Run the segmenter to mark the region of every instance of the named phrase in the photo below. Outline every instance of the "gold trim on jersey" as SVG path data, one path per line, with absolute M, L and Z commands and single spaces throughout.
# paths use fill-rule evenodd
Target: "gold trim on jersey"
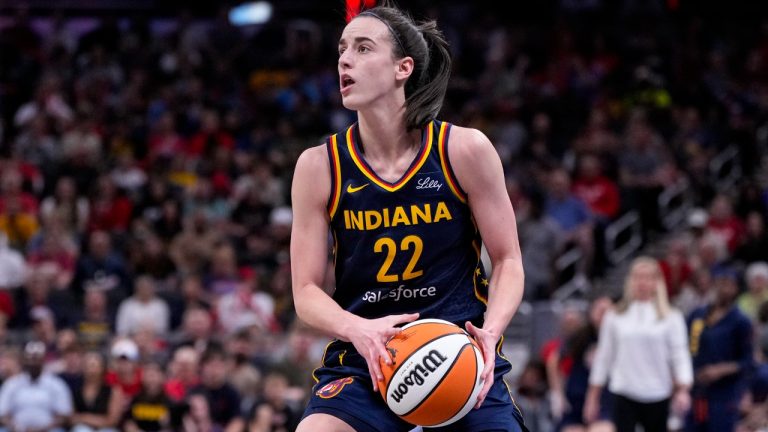
M 337 140 L 337 134 L 335 134 L 331 137 L 330 148 L 332 156 L 332 171 L 331 175 L 334 177 L 333 186 L 334 190 L 332 192 L 331 201 L 329 204 L 329 215 L 332 221 L 334 217 L 339 205 L 342 189 L 342 185 L 340 161 Z
M 462 191 L 449 166 L 447 150 L 447 143 L 446 134 L 448 127 L 448 122 L 442 122 L 441 124 L 438 141 L 438 149 L 441 167 L 450 189 L 455 196 L 463 203 L 466 204 L 467 200 L 466 194 Z
M 316 372 L 323 367 L 325 367 L 325 361 L 328 349 L 336 340 L 334 339 L 333 339 L 325 346 L 323 354 L 321 358 L 321 365 L 313 370 L 312 373 L 312 378 L 314 379 L 315 383 L 319 383 L 319 378 L 316 377 Z
M 383 189 L 390 192 L 394 192 L 402 188 L 422 167 L 428 158 L 433 144 L 434 126 L 434 120 L 427 125 L 427 135 L 426 142 L 416 160 L 401 179 L 394 184 L 387 182 L 382 179 L 369 167 L 358 153 L 354 141 L 353 133 L 354 125 L 348 128 L 346 132 L 346 139 L 349 152 L 353 161 L 365 176 L 374 183 Z

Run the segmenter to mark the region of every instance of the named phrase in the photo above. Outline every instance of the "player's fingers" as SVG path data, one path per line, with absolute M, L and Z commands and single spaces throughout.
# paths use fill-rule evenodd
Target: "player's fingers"
M 379 382 L 383 381 L 383 375 L 379 363 L 380 355 L 375 347 L 370 350 L 371 361 L 369 363 L 369 368 L 371 371 L 371 376 L 374 381 L 373 386 L 374 391 L 377 391 L 378 389 Z
M 418 313 L 413 313 L 409 314 L 392 315 L 393 321 L 393 326 L 399 324 L 411 322 L 417 319 L 418 319 L 419 315 Z
M 390 355 L 386 348 L 384 344 L 379 344 L 377 348 L 378 356 L 383 360 L 384 360 L 385 364 L 390 365 L 392 363 Z
M 386 329 L 384 333 L 385 335 L 385 339 L 387 340 L 392 337 L 396 335 L 402 331 L 402 329 L 397 327 L 391 327 L 393 328 Z
M 377 381 L 374 385 L 375 389 L 377 388 L 378 384 L 378 382 L 383 382 L 384 378 L 383 379 L 383 374 L 381 371 L 380 362 L 379 364 L 380 355 L 376 354 L 371 366 L 372 368 Z
M 477 337 L 477 329 L 471 322 L 467 321 L 465 324 L 465 326 L 467 330 L 472 336 Z
M 485 362 L 483 370 L 481 373 L 481 380 L 486 381 L 490 378 L 492 381 L 493 377 L 493 373 L 495 365 L 495 353 L 491 352 L 489 354 L 486 350 L 484 353 L 484 362 Z
M 490 379 L 485 381 L 481 390 L 478 396 L 478 399 L 475 408 L 480 408 L 480 407 L 484 401 L 493 383 L 493 378 L 492 375 Z

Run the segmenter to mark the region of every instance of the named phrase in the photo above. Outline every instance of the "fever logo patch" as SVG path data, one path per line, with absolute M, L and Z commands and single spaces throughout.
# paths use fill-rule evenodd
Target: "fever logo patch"
M 327 399 L 332 398 L 336 396 L 341 392 L 345 385 L 350 384 L 354 381 L 352 377 L 347 377 L 332 381 L 321 388 L 316 392 L 316 395 L 322 398 Z

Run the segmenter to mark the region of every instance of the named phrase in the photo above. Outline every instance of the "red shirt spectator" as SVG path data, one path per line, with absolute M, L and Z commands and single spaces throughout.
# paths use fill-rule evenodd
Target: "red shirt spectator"
M 125 231 L 129 226 L 132 214 L 133 204 L 128 198 L 118 195 L 116 188 L 109 176 L 104 176 L 99 179 L 98 190 L 92 202 L 91 211 L 88 227 L 91 232 L 101 230 L 110 232 L 119 231 Z
M 219 124 L 219 116 L 214 110 L 207 110 L 203 115 L 201 128 L 190 140 L 187 149 L 187 153 L 191 156 L 199 157 L 204 156 L 212 156 L 214 149 L 221 147 L 229 149 L 233 149 L 235 144 L 234 138 L 227 132 L 220 129 Z
M 741 244 L 745 236 L 746 230 L 744 224 L 741 219 L 734 215 L 731 201 L 729 197 L 725 195 L 718 195 L 713 200 L 710 206 L 710 216 L 707 225 L 707 232 L 711 233 L 723 239 L 731 253 Z
M 600 160 L 596 157 L 592 155 L 586 155 L 581 159 L 578 173 L 574 180 L 572 188 L 574 195 L 586 203 L 592 212 L 594 214 L 605 220 L 612 220 L 617 214 L 620 208 L 620 199 L 618 187 L 616 183 L 607 177 L 601 174 Z

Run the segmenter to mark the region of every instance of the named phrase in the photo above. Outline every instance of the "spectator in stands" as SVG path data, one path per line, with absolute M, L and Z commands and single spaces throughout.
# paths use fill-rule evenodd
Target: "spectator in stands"
M 175 402 L 180 403 L 187 397 L 191 389 L 199 385 L 200 381 L 199 364 L 199 355 L 195 349 L 190 346 L 182 346 L 174 351 L 172 359 L 168 367 L 169 375 L 165 383 L 165 393 Z
M 187 346 L 193 347 L 200 356 L 215 344 L 213 333 L 213 322 L 211 314 L 208 310 L 199 307 L 186 308 L 183 318 L 181 331 L 177 338 L 176 347 Z
M 145 362 L 142 366 L 143 373 L 141 383 L 141 389 L 137 395 L 133 397 L 128 406 L 121 429 L 127 432 L 157 432 L 171 430 L 175 407 L 172 401 L 163 392 L 165 377 L 165 373 L 161 364 L 154 362 Z
M 711 201 L 709 212 L 709 217 L 707 225 L 707 232 L 720 238 L 724 241 L 727 246 L 729 252 L 734 252 L 742 243 L 744 238 L 745 230 L 743 221 L 733 213 L 733 207 L 732 200 L 727 195 L 719 194 Z
M 242 281 L 238 270 L 236 253 L 234 247 L 228 243 L 221 243 L 214 248 L 212 253 L 209 270 L 205 276 L 204 283 L 208 292 L 215 298 L 219 298 L 224 295 L 235 292 Z
M 201 359 L 201 384 L 192 390 L 192 393 L 201 393 L 206 397 L 209 406 L 214 428 L 218 427 L 227 432 L 241 430 L 245 424 L 240 412 L 240 397 L 234 388 L 227 383 L 227 377 L 229 372 L 227 368 L 227 354 L 221 349 L 208 349 Z
M 738 296 L 737 303 L 738 308 L 752 321 L 756 323 L 758 316 L 758 311 L 761 305 L 768 301 L 768 263 L 764 262 L 754 262 L 747 267 L 745 274 L 745 279 L 747 291 Z
M 289 386 L 289 381 L 286 375 L 282 372 L 276 369 L 269 372 L 264 379 L 264 384 L 263 399 L 256 404 L 250 416 L 250 432 L 292 431 L 296 429 L 301 418 L 301 408 L 296 405 L 296 401 L 292 401 L 288 399 L 287 391 Z
M 742 395 L 746 378 L 753 368 L 752 326 L 748 318 L 739 311 L 735 303 L 739 291 L 737 271 L 727 267 L 718 270 L 714 275 L 715 300 L 708 305 L 693 312 L 689 318 L 690 348 L 693 359 L 695 378 L 693 392 L 693 406 L 687 420 L 687 430 L 694 432 L 709 431 L 733 431 L 739 416 L 738 405 Z
M 133 242 L 133 248 L 134 256 L 131 257 L 133 274 L 143 274 L 152 277 L 157 284 L 160 292 L 169 291 L 176 282 L 177 273 L 175 264 L 168 253 L 166 245 L 156 234 L 148 230 L 146 234 L 142 235 L 140 240 Z
M 22 356 L 20 350 L 14 346 L 8 346 L 6 345 L 3 350 L 0 350 L 0 386 L 10 378 L 22 372 L 21 357 Z
M 664 185 L 669 183 L 670 160 L 664 149 L 664 144 L 661 136 L 648 121 L 646 113 L 641 110 L 636 110 L 630 114 L 630 118 L 626 130 L 626 135 L 619 162 L 621 184 L 627 191 L 628 207 L 639 210 L 645 239 L 650 232 L 662 230 L 658 212 L 658 196 Z
M 124 233 L 128 228 L 132 217 L 133 205 L 132 201 L 119 190 L 110 176 L 106 175 L 102 175 L 96 181 L 90 202 L 91 204 L 88 227 L 89 232 L 101 230 L 113 233 Z
M 746 218 L 746 232 L 744 241 L 736 250 L 734 254 L 734 258 L 740 261 L 748 264 L 757 261 L 763 261 L 768 262 L 768 233 L 765 226 L 765 218 L 761 213 L 755 212 L 750 212 Z
M 129 401 L 141 391 L 142 370 L 140 365 L 139 348 L 133 340 L 126 338 L 120 338 L 113 343 L 110 352 L 111 357 L 110 360 L 111 367 L 107 372 L 105 379 L 108 385 L 118 387 L 122 393 L 127 397 L 126 402 Z
M 43 199 L 40 206 L 40 216 L 41 220 L 46 220 L 54 215 L 58 216 L 58 220 L 66 233 L 81 234 L 85 232 L 90 212 L 90 205 L 87 199 L 78 195 L 75 182 L 71 177 L 60 177 L 56 183 L 54 194 Z
M 757 358 L 758 360 L 754 371 L 748 379 L 747 389 L 744 397 L 741 401 L 739 408 L 741 415 L 737 429 L 738 432 L 749 432 L 758 431 L 768 426 L 768 382 L 768 335 L 763 327 L 760 335 L 756 339 L 757 344 L 759 345 Z
M 137 197 L 147 181 L 147 176 L 143 169 L 140 168 L 131 150 L 126 150 L 117 156 L 116 167 L 111 171 L 110 176 L 112 181 L 116 187 L 127 192 L 130 197 Z
M 250 268 L 245 268 L 240 273 L 242 280 L 234 291 L 223 295 L 218 301 L 217 313 L 221 327 L 229 334 L 233 334 L 242 329 L 254 327 L 262 332 L 273 332 L 278 330 L 278 324 L 274 314 L 274 301 L 270 295 L 260 290 L 260 279 L 254 270 Z
M 106 368 L 103 356 L 99 352 L 92 351 L 85 354 L 84 361 L 82 379 L 80 384 L 72 388 L 72 396 L 74 404 L 74 411 L 71 422 L 72 426 L 71 432 L 114 432 L 120 420 L 124 403 L 122 393 L 118 387 L 112 387 L 106 384 L 105 379 Z
M 116 328 L 117 334 L 123 336 L 130 335 L 144 328 L 151 329 L 155 334 L 165 335 L 169 332 L 170 318 L 170 312 L 167 303 L 163 299 L 156 295 L 155 281 L 151 276 L 142 275 L 136 278 L 134 295 L 124 300 L 119 306 L 116 321 Z
M 665 281 L 668 291 L 668 297 L 673 303 L 691 276 L 693 271 L 688 259 L 686 245 L 680 238 L 671 238 L 666 247 L 665 255 L 659 262 L 664 275 Z
M 187 399 L 187 403 L 189 408 L 183 416 L 182 421 L 183 427 L 185 432 L 222 432 L 222 429 L 214 426 L 211 416 L 210 407 L 207 399 L 205 395 L 198 393 L 192 393 Z
M 598 223 L 605 225 L 616 217 L 620 209 L 621 205 L 618 186 L 614 181 L 604 175 L 602 165 L 600 159 L 596 156 L 592 154 L 584 154 L 579 161 L 577 171 L 573 183 L 573 194 L 587 204 L 591 212 L 595 217 Z
M 113 323 L 107 309 L 107 299 L 106 294 L 103 290 L 95 289 L 89 289 L 85 291 L 82 309 L 74 321 L 75 328 L 79 339 L 86 349 L 91 350 L 101 350 L 106 348 L 113 332 Z
M 43 366 L 46 353 L 46 348 L 44 343 L 37 341 L 30 341 L 25 345 L 23 361 L 24 371 L 6 380 L 0 389 L 0 421 L 7 431 L 63 431 L 72 413 L 72 401 L 70 392 L 65 382 L 56 376 L 43 371 Z
M 687 283 L 683 287 L 680 293 L 674 301 L 675 306 L 680 309 L 684 316 L 688 317 L 690 313 L 697 309 L 705 306 L 714 301 L 716 294 L 713 288 L 712 281 L 712 271 L 708 268 L 699 268 L 693 272 Z
M 544 212 L 545 198 L 542 192 L 532 191 L 529 195 L 529 204 L 527 216 L 520 221 L 518 231 L 521 247 L 526 251 L 523 255 L 523 264 L 526 276 L 525 281 L 524 298 L 529 301 L 549 298 L 554 289 L 555 277 L 555 270 L 554 266 L 556 257 L 562 250 L 563 244 L 560 226 L 548 215 Z
M 4 232 L 0 231 L 0 288 L 5 289 L 11 289 L 20 287 L 24 282 L 27 272 L 27 268 L 24 256 L 19 252 L 13 249 L 9 246 L 8 239 Z
M 514 399 L 516 404 L 525 415 L 525 422 L 526 426 L 530 432 L 548 432 L 553 430 L 554 424 L 549 404 L 547 399 L 548 389 L 545 366 L 542 362 L 533 360 L 528 362 L 523 369 L 520 375 L 515 393 Z
M 116 309 L 117 305 L 129 292 L 129 275 L 123 257 L 117 250 L 113 249 L 112 241 L 108 233 L 104 231 L 95 231 L 89 235 L 87 252 L 78 259 L 75 274 L 73 278 L 71 291 L 81 299 L 85 289 L 101 289 L 108 293 L 110 310 Z
M 17 196 L 10 196 L 3 199 L 2 211 L 0 214 L 0 232 L 3 232 L 8 240 L 10 247 L 20 250 L 25 250 L 28 243 L 39 230 L 39 225 L 35 214 L 30 212 L 23 211 L 21 202 Z
M 31 215 L 34 219 L 37 216 L 39 200 L 35 195 L 24 190 L 22 172 L 17 168 L 15 168 L 9 164 L 9 166 L 4 166 L 2 174 L 0 178 L 0 212 L 7 213 L 7 209 L 9 202 L 13 202 L 14 209 L 18 214 Z
M 679 415 L 684 414 L 690 407 L 690 387 L 693 381 L 691 361 L 687 343 L 685 322 L 681 313 L 669 305 L 663 275 L 657 261 L 648 257 L 640 257 L 633 260 L 625 284 L 624 297 L 615 310 L 607 313 L 600 331 L 597 349 L 589 380 L 590 386 L 587 393 L 584 408 L 584 419 L 590 423 L 598 419 L 601 393 L 607 382 L 611 392 L 615 395 L 613 417 L 617 432 L 633 432 L 639 424 L 647 431 L 665 431 L 670 411 Z
M 571 192 L 571 179 L 569 173 L 563 168 L 555 168 L 549 173 L 548 184 L 548 197 L 545 208 L 546 214 L 556 222 L 560 229 L 565 247 L 572 246 L 577 246 L 583 255 L 579 263 L 577 271 L 582 277 L 586 277 L 591 270 L 594 248 L 594 221 L 593 216 L 586 204 Z
M 198 210 L 194 214 L 184 217 L 183 222 L 184 229 L 174 237 L 170 245 L 169 252 L 179 272 L 190 274 L 202 272 L 212 255 L 216 245 L 220 241 L 222 237 L 220 233 L 212 227 L 208 218 L 204 211 Z
M 52 168 L 57 164 L 60 150 L 60 144 L 58 138 L 51 129 L 50 122 L 45 115 L 37 115 L 24 127 L 20 129 L 20 132 L 13 144 L 13 155 L 23 162 L 38 166 L 43 170 Z
M 74 273 L 79 252 L 75 237 L 72 232 L 68 232 L 60 221 L 59 215 L 53 214 L 42 220 L 42 230 L 30 240 L 27 246 L 27 257 L 30 264 L 35 270 L 52 273 L 55 279 L 54 284 L 56 289 L 67 289 L 70 285 Z
M 600 409 L 596 420 L 591 423 L 586 422 L 583 417 L 585 399 L 589 383 L 589 376 L 593 361 L 601 325 L 606 312 L 612 309 L 613 303 L 609 297 L 599 297 L 590 304 L 588 321 L 573 331 L 570 337 L 565 341 L 556 355 L 556 359 L 565 358 L 573 359 L 573 364 L 568 374 L 564 374 L 558 369 L 549 374 L 552 392 L 552 411 L 556 420 L 560 420 L 558 427 L 561 432 L 612 432 L 614 427 L 612 421 L 613 395 L 607 391 L 602 392 L 600 400 Z

